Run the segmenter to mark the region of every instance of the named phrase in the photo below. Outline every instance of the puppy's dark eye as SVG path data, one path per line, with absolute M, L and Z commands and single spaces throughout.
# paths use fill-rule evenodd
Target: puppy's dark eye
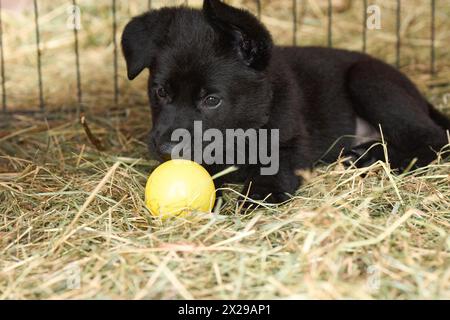
M 220 106 L 222 102 L 222 101 L 219 97 L 210 95 L 212 96 L 209 96 L 204 99 L 204 106 L 208 108 L 216 108 Z
M 157 93 L 158 97 L 163 99 L 168 97 L 168 95 L 167 91 L 163 88 L 162 87 L 158 89 L 157 88 Z

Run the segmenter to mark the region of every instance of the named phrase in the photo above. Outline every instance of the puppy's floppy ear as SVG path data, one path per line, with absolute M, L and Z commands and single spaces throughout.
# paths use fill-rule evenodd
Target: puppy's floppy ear
M 272 38 L 269 32 L 262 23 L 259 22 L 257 18 L 247 11 L 235 8 L 228 5 L 219 0 L 204 0 L 203 7 L 204 14 L 209 23 L 214 27 L 214 29 L 223 35 L 228 39 L 237 51 L 242 60 L 249 66 L 257 70 L 264 70 L 270 61 L 273 44 Z
M 159 50 L 163 45 L 170 25 L 176 12 L 172 9 L 165 8 L 160 10 L 149 12 L 133 18 L 126 26 L 123 32 L 122 39 L 122 49 L 127 65 L 128 77 L 131 81 L 138 76 L 145 68 L 150 68 Z

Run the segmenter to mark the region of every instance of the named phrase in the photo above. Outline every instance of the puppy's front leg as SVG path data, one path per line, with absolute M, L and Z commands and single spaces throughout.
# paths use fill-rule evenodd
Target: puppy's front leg
M 248 198 L 255 200 L 263 200 L 269 203 L 278 204 L 289 200 L 299 187 L 301 183 L 300 177 L 296 176 L 294 168 L 291 165 L 291 161 L 282 157 L 280 160 L 280 166 L 278 172 L 273 175 L 265 175 L 261 174 L 260 168 L 254 168 L 246 182 L 243 192 L 244 194 L 248 194 Z

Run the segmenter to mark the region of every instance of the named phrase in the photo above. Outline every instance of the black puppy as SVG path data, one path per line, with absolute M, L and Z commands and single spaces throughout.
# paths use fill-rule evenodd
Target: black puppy
M 192 131 L 194 121 L 201 120 L 205 129 L 250 128 L 280 129 L 280 167 L 277 175 L 262 176 L 255 166 L 244 167 L 233 178 L 251 185 L 250 198 L 262 199 L 270 195 L 269 201 L 278 202 L 286 200 L 301 184 L 294 170 L 309 168 L 319 160 L 327 162 L 336 160 L 342 152 L 356 161 L 358 166 L 365 166 L 386 158 L 382 146 L 370 147 L 380 140 L 380 126 L 388 148 L 388 155 L 392 168 L 403 169 L 415 159 L 416 166 L 424 166 L 434 160 L 437 152 L 448 143 L 446 129 L 450 129 L 450 121 L 430 105 L 407 77 L 385 63 L 363 54 L 348 51 L 313 47 L 306 48 L 274 47 L 271 35 L 263 25 L 249 12 L 231 7 L 218 0 L 205 0 L 203 10 L 183 8 L 165 8 L 135 17 L 126 27 L 123 34 L 122 45 L 128 69 L 128 77 L 132 80 L 146 68 L 150 69 L 149 92 L 153 121 L 149 149 L 164 157 L 172 152 L 171 133 L 181 127 Z M 221 166 L 210 166 L 211 173 L 221 170 Z

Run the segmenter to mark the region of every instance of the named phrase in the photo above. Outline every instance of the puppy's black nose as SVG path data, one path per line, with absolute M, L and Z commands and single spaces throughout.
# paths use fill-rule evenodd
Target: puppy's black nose
M 159 154 L 161 158 L 165 161 L 168 161 L 172 159 L 172 150 L 174 149 L 175 145 L 175 144 L 168 142 L 170 143 L 164 143 L 159 146 Z

